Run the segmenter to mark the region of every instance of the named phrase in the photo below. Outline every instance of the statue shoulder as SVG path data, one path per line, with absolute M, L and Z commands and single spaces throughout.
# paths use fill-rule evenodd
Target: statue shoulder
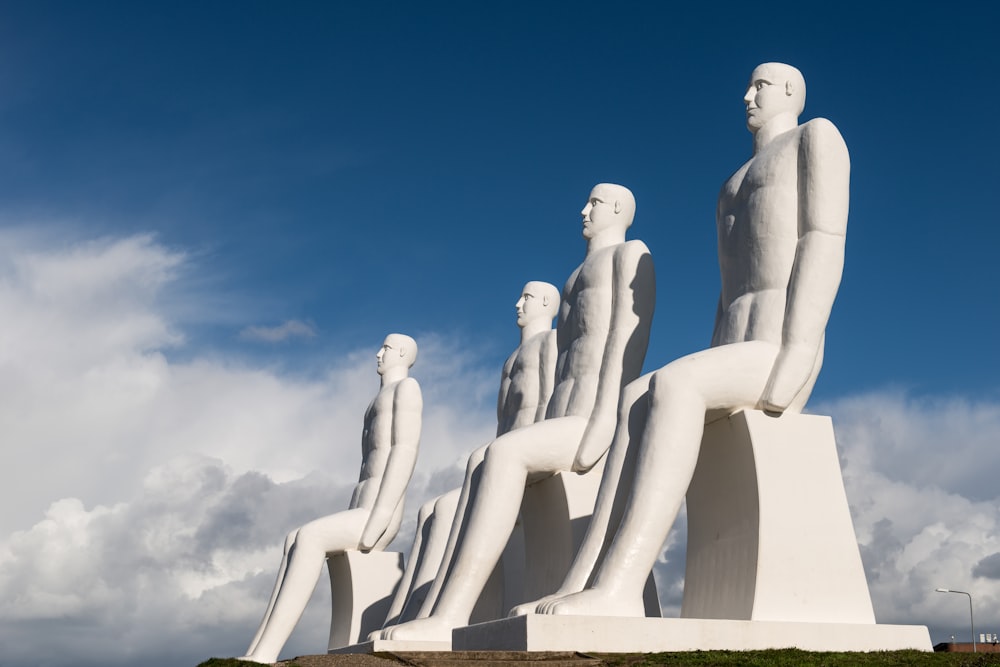
M 627 241 L 619 246 L 616 250 L 616 256 L 620 261 L 637 262 L 644 256 L 651 256 L 648 248 L 643 241 L 637 239 Z
M 801 148 L 806 151 L 819 151 L 828 156 L 831 152 L 841 153 L 847 158 L 847 147 L 841 134 L 835 125 L 829 120 L 825 118 L 815 118 L 801 125 L 800 144 Z
M 406 407 L 415 407 L 419 408 L 422 397 L 419 384 L 413 377 L 406 377 L 398 382 L 394 391 L 394 398 L 397 405 L 403 404 Z

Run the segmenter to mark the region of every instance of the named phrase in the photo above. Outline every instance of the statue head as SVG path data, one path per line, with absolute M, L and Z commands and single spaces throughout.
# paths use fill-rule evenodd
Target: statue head
M 583 237 L 590 240 L 606 229 L 618 227 L 623 231 L 631 225 L 635 214 L 635 198 L 630 190 L 621 185 L 602 183 L 593 187 L 587 203 L 581 212 L 583 219 Z
M 789 65 L 780 63 L 765 63 L 758 66 L 753 70 L 744 99 L 746 106 L 747 127 L 753 134 L 774 118 L 780 116 L 789 116 L 795 121 L 804 109 L 806 94 L 804 78 L 799 70 Z
M 543 320 L 550 324 L 552 319 L 557 315 L 560 303 L 560 292 L 554 285 L 539 281 L 530 281 L 523 287 L 521 298 L 516 302 L 517 322 L 518 326 L 522 328 L 537 320 Z
M 377 363 L 377 371 L 379 375 L 383 375 L 391 369 L 396 368 L 410 368 L 416 360 L 418 351 L 416 341 L 409 336 L 396 333 L 388 335 L 376 355 Z

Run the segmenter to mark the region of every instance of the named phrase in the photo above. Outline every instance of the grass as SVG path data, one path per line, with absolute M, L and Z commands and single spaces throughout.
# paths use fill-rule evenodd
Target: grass
M 759 651 L 716 651 L 644 654 L 607 654 L 595 655 L 609 667 L 649 667 L 666 666 L 689 667 L 985 667 L 1000 666 L 1000 653 L 936 653 L 913 651 L 900 651 L 860 653 L 814 652 L 790 649 Z M 230 658 L 211 658 L 197 667 L 249 667 L 257 664 Z M 535 661 L 535 667 L 544 667 L 544 661 Z M 295 662 L 290 662 L 287 667 L 295 667 Z
M 1000 666 L 1000 653 L 938 653 L 914 651 L 898 651 L 863 653 L 811 652 L 793 649 L 758 651 L 713 651 L 676 653 L 599 655 L 603 662 L 611 667 L 650 667 L 664 665 L 687 667 L 893 667 L 971 667 Z

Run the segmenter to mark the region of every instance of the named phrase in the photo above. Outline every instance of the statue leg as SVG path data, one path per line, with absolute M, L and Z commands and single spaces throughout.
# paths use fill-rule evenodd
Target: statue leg
M 401 622 L 403 612 L 412 595 L 418 586 L 416 576 L 417 572 L 425 565 L 425 554 L 429 540 L 429 534 L 435 524 L 434 506 L 437 499 L 433 499 L 423 504 L 418 512 L 417 524 L 414 538 L 404 572 L 390 606 L 383 628 L 391 626 Z M 378 639 L 382 630 L 376 630 L 369 634 L 368 640 Z
M 485 445 L 472 452 L 468 459 L 465 477 L 456 508 L 452 512 L 452 520 L 450 524 L 446 546 L 435 576 L 426 597 L 421 606 L 415 618 L 425 618 L 431 615 L 441 590 L 450 570 L 459 538 L 469 507 L 469 500 L 474 490 L 478 486 L 482 463 L 489 445 Z
M 277 576 L 265 613 L 256 633 L 247 650 L 247 655 L 252 654 L 256 648 L 261 636 L 266 628 L 274 606 L 277 597 L 282 585 L 287 567 L 289 553 L 294 543 L 298 530 L 299 529 L 295 529 L 287 535 L 284 545 L 282 558 L 279 567 Z
M 443 580 L 433 612 L 430 616 L 387 629 L 382 636 L 387 639 L 432 640 L 445 641 L 450 639 L 452 629 L 466 624 L 477 599 L 501 555 L 516 521 L 528 475 L 569 470 L 588 422 L 580 417 L 564 417 L 542 421 L 505 434 L 489 445 L 481 469 L 479 483 L 470 490 L 468 508 L 465 521 L 458 536 L 452 564 Z M 443 564 L 438 579 L 445 573 Z
M 622 392 L 619 408 L 617 429 L 605 466 L 593 514 L 590 518 L 585 536 L 563 583 L 556 592 L 539 600 L 519 605 L 511 611 L 510 616 L 534 613 L 545 613 L 548 603 L 584 589 L 587 585 L 594 569 L 610 543 L 614 529 L 618 524 L 631 488 L 632 471 L 636 457 L 629 447 L 630 433 L 644 426 L 648 403 L 647 393 L 651 375 L 646 375 L 630 383 Z
M 682 358 L 655 372 L 650 383 L 647 417 L 636 444 L 636 458 L 631 493 L 613 539 L 594 576 L 589 589 L 549 603 L 545 612 L 555 614 L 644 616 L 643 588 L 686 493 L 698 459 L 705 418 L 707 411 L 755 407 L 764 389 L 777 353 L 777 346 L 761 342 L 749 342 L 711 348 Z
M 400 623 L 418 618 L 444 560 L 445 551 L 453 523 L 456 517 L 456 510 L 462 489 L 455 489 L 435 499 L 429 530 L 423 546 L 419 568 L 415 574 L 412 593 L 401 615 Z
M 243 659 L 263 663 L 275 663 L 281 650 L 302 614 L 319 578 L 327 553 L 356 548 L 369 515 L 368 510 L 354 509 L 318 519 L 303 526 L 296 531 L 283 559 L 283 569 L 280 573 L 268 612 L 251 649 Z

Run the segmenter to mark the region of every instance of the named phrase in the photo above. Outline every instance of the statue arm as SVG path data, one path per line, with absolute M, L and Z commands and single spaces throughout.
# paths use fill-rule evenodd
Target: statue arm
M 630 241 L 614 256 L 612 313 L 600 373 L 595 403 L 573 465 L 573 471 L 584 472 L 592 468 L 610 447 L 617 424 L 617 409 L 622 387 L 639 376 L 646 352 L 655 301 L 655 278 L 651 256 L 647 247 L 640 241 Z
M 507 429 L 506 403 L 511 382 L 510 375 L 514 360 L 517 354 L 517 349 L 507 360 L 503 366 L 497 401 L 497 427 L 496 436 L 502 435 Z
M 416 462 L 421 428 L 422 412 L 422 398 L 419 386 L 413 378 L 406 378 L 399 383 L 394 392 L 391 434 L 392 441 L 388 459 L 382 474 L 377 495 L 358 547 L 366 551 L 372 549 L 381 538 L 392 521 L 398 507 L 402 501 Z
M 543 420 L 546 414 L 548 403 L 554 389 L 556 364 L 558 353 L 557 346 L 556 333 L 554 330 L 543 334 L 545 338 L 542 343 L 540 352 L 539 365 L 540 386 L 539 395 L 539 400 L 535 416 L 535 422 Z
M 804 125 L 799 147 L 799 238 L 786 296 L 786 306 L 781 346 L 761 401 L 763 410 L 780 413 L 786 409 L 811 376 L 822 344 L 826 326 L 839 285 L 843 270 L 849 195 L 849 158 L 846 146 L 835 127 L 823 118 Z
M 723 315 L 722 294 L 720 291 L 720 293 L 718 301 L 710 347 L 714 347 L 719 345 L 720 328 Z

